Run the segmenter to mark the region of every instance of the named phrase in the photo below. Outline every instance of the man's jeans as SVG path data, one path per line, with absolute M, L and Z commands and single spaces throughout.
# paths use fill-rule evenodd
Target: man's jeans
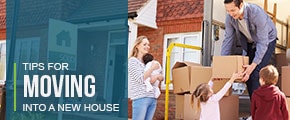
M 246 83 L 250 98 L 251 98 L 253 92 L 260 86 L 259 79 L 259 72 L 261 69 L 262 68 L 268 65 L 270 61 L 271 57 L 275 50 L 276 44 L 276 40 L 273 40 L 273 41 L 269 43 L 268 48 L 260 64 L 258 64 L 251 74 L 249 79 Z M 249 63 L 251 64 L 255 56 L 256 48 L 254 47 L 249 43 L 248 42 L 248 47 L 247 56 L 249 56 Z
M 133 111 L 132 116 L 132 120 L 152 120 L 156 109 L 157 103 L 157 102 L 156 98 L 144 97 L 146 98 L 141 98 L 134 100 L 133 99 L 132 107 Z

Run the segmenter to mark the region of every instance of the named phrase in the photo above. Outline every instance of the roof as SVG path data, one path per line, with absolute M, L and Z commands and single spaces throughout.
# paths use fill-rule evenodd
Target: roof
M 128 0 L 128 11 L 129 15 L 131 13 L 137 12 L 146 4 L 148 0 Z
M 6 0 L 0 0 L 0 29 L 5 28 L 6 28 Z
M 168 0 L 158 0 L 157 6 L 158 4 L 157 11 L 157 21 L 163 21 L 181 19 L 192 18 L 203 17 L 203 9 L 204 1 L 202 0 L 185 0 L 179 1 L 181 0 L 176 1 Z
M 119 5 L 126 2 L 119 2 L 114 0 L 110 0 L 115 3 L 113 4 L 108 4 L 112 2 L 105 2 L 103 3 L 96 0 L 87 0 L 86 3 L 82 3 L 82 6 L 78 7 L 73 7 L 78 9 L 73 13 L 71 13 L 69 17 L 68 21 L 79 22 L 93 21 L 94 20 L 101 19 L 105 20 L 106 19 L 111 19 L 119 17 L 123 15 L 125 15 L 120 11 L 123 11 L 119 9 L 127 9 L 130 17 L 130 13 L 134 15 L 145 5 L 150 0 L 128 0 L 128 8 L 122 7 L 127 5 Z M 204 16 L 203 15 L 203 0 L 188 0 L 178 1 L 158 0 L 157 15 L 157 21 L 173 20 L 180 19 L 200 17 Z M 5 28 L 6 26 L 6 0 L 0 0 L 0 28 Z M 42 13 L 38 11 L 34 15 L 46 15 Z M 43 16 L 39 16 L 39 19 L 44 18 L 51 17 L 51 15 L 44 17 Z M 40 23 L 35 21 L 29 21 L 31 22 L 35 24 L 36 23 Z M 43 12 L 47 12 L 47 10 L 42 10 Z M 52 16 L 61 16 L 56 14 Z M 43 21 L 41 20 L 36 20 L 39 21 Z M 31 12 L 30 10 L 30 14 L 32 14 Z M 52 10 L 53 11 L 56 9 Z M 56 13 L 58 12 L 53 12 Z M 87 21 L 82 21 L 85 20 Z
M 29 0 L 25 1 L 20 1 L 21 6 L 18 15 L 18 21 L 22 21 L 17 25 L 24 26 L 44 24 L 48 23 L 49 18 L 60 19 L 58 20 L 68 21 L 74 23 L 80 23 L 84 22 L 86 23 L 94 21 L 102 21 L 107 20 L 118 19 L 122 18 L 126 19 L 128 14 L 127 11 L 128 10 L 126 1 L 106 0 L 105 2 L 101 2 L 97 0 L 68 0 L 70 1 L 64 0 L 59 0 L 39 1 L 35 2 L 35 0 Z M 0 28 L 2 24 L 5 27 L 6 15 L 1 15 L 6 13 L 5 7 L 0 7 Z M 13 12 L 14 7 L 12 1 L 7 3 L 12 5 L 6 10 L 9 12 Z M 6 0 L 0 0 L 0 6 L 6 6 Z M 6 17 L 11 24 L 12 15 Z M 33 7 L 30 6 L 33 4 Z
M 109 20 L 123 18 L 123 17 L 127 18 L 128 13 L 127 12 L 127 2 L 125 2 L 121 0 L 106 0 L 106 2 L 101 2 L 97 0 L 87 0 L 79 9 L 69 17 L 68 21 L 75 23 L 86 22 L 96 21 Z
M 17 11 L 17 16 L 15 17 L 18 22 L 17 23 L 17 27 L 28 26 L 40 25 L 47 24 L 50 17 L 51 18 L 58 19 L 62 19 L 61 6 L 62 5 L 60 0 L 37 1 L 34 0 L 19 0 L 21 1 L 17 1 L 17 3 L 14 1 L 7 1 L 6 6 L 7 6 L 6 10 L 8 14 L 6 14 L 6 19 L 7 28 L 11 27 L 13 20 L 13 15 L 14 17 L 15 13 L 13 13 Z

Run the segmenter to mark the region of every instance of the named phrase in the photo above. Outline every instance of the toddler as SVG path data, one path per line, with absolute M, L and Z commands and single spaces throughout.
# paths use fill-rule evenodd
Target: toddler
M 154 57 L 150 54 L 148 53 L 143 56 L 143 61 L 145 65 L 145 67 L 144 71 L 147 71 L 151 66 L 153 62 L 154 62 L 158 63 L 159 67 L 160 68 L 153 71 L 152 72 L 151 76 L 153 75 L 162 74 L 162 68 L 159 62 L 154 60 L 153 61 Z M 160 82 L 159 80 L 158 80 L 153 83 L 153 87 L 150 82 L 150 78 L 151 77 L 147 78 L 144 82 L 146 86 L 146 90 L 147 92 L 152 91 L 154 91 L 155 97 L 156 98 L 158 98 L 161 93 L 158 86 Z

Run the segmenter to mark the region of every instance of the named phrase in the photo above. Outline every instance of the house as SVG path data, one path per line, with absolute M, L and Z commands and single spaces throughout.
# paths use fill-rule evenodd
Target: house
M 166 51 L 169 44 L 174 42 L 192 45 L 201 47 L 202 39 L 201 32 L 203 16 L 203 0 L 177 0 L 173 1 L 163 0 L 128 0 L 128 7 L 129 21 L 128 19 L 129 27 L 129 42 L 128 47 L 131 48 L 131 46 L 134 41 L 139 35 L 143 35 L 147 36 L 150 42 L 150 51 L 157 60 L 161 63 L 165 70 Z M 175 48 L 172 53 L 171 62 L 171 68 L 176 61 L 181 61 L 185 60 L 200 63 L 200 51 L 189 50 L 181 48 Z M 157 109 L 154 118 L 157 119 L 164 119 L 164 102 L 165 97 L 164 93 L 165 87 L 164 80 L 161 85 L 162 94 L 158 100 Z M 175 105 L 175 97 L 170 91 L 169 119 L 174 119 Z M 129 117 L 131 117 L 130 100 L 129 102 Z M 156 18 L 152 17 L 156 16 Z M 172 90 L 172 84 L 171 87 Z
M 64 102 L 71 101 L 94 103 L 119 103 L 127 93 L 126 86 L 126 73 L 125 66 L 127 59 L 127 29 L 127 2 L 111 0 L 104 1 L 88 0 L 49 0 L 51 1 L 43 0 L 30 0 L 10 1 L 0 0 L 0 40 L 11 40 L 12 36 L 15 36 L 16 41 L 14 44 L 15 56 L 8 62 L 15 62 L 17 67 L 17 87 L 19 86 L 17 94 L 18 98 L 17 104 L 21 104 L 21 102 L 53 103 L 57 102 L 59 98 L 54 97 L 50 98 L 42 98 L 36 99 L 26 98 L 21 99 L 23 96 L 23 74 L 54 75 L 66 74 L 71 75 L 91 75 L 95 77 L 95 96 L 91 98 L 80 97 L 76 99 L 72 98 L 65 98 Z M 74 66 L 67 70 L 62 71 L 52 70 L 24 70 L 23 62 L 47 63 L 48 62 L 68 62 L 70 66 Z M 14 11 L 18 11 L 18 15 L 13 20 L 17 20 L 17 33 L 11 33 L 12 26 Z M 6 82 L 9 87 L 14 83 L 10 77 Z M 109 111 L 105 113 L 116 116 L 116 112 Z M 13 101 L 11 96 L 7 96 L 8 102 Z M 7 104 L 7 108 L 12 109 L 12 104 Z M 22 105 L 19 105 L 15 108 L 20 111 Z M 7 21 L 5 8 L 7 2 Z M 11 91 L 7 91 L 8 95 L 12 95 Z M 102 112 L 93 112 L 94 114 L 98 113 L 102 114 Z M 6 23 L 7 25 L 7 37 L 6 34 Z M 18 5 L 15 9 L 14 4 Z M 69 117 L 73 115 L 65 115 Z M 78 112 L 81 114 L 85 112 Z M 14 67 L 8 67 L 12 69 Z

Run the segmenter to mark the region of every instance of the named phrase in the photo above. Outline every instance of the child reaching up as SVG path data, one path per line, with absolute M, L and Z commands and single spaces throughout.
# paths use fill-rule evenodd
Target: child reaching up
M 213 84 L 212 79 L 208 82 L 210 83 L 203 83 L 197 86 L 197 87 L 193 93 L 192 96 L 192 104 L 195 98 L 198 102 L 198 108 L 200 111 L 200 120 L 220 120 L 220 115 L 219 102 L 224 95 L 231 86 L 235 79 L 239 78 L 241 74 L 242 73 L 233 73 L 232 76 L 229 81 L 225 84 L 223 88 L 215 94 L 214 95 L 212 88 Z
M 150 54 L 148 53 L 143 56 L 143 61 L 145 65 L 145 67 L 144 71 L 147 71 L 151 66 L 153 62 L 154 62 L 158 63 L 159 67 L 160 68 L 153 71 L 152 72 L 151 76 L 159 74 L 162 74 L 162 68 L 159 62 L 154 60 L 153 61 L 154 57 Z M 161 93 L 158 86 L 160 82 L 159 80 L 155 81 L 153 84 L 153 86 L 151 85 L 150 80 L 151 80 L 149 76 L 144 82 L 146 86 L 146 90 L 147 92 L 152 91 L 154 91 L 155 97 L 156 98 L 158 98 Z
M 254 92 L 252 96 L 251 105 L 251 109 L 252 119 L 255 120 L 288 120 L 289 118 L 288 113 L 288 109 L 286 99 L 286 97 L 284 93 L 280 91 L 280 89 L 276 86 L 274 85 L 277 83 L 279 74 L 278 73 L 277 69 L 272 65 L 265 66 L 267 67 L 262 68 L 260 72 L 259 73 L 260 77 L 259 81 L 261 86 L 256 90 Z

